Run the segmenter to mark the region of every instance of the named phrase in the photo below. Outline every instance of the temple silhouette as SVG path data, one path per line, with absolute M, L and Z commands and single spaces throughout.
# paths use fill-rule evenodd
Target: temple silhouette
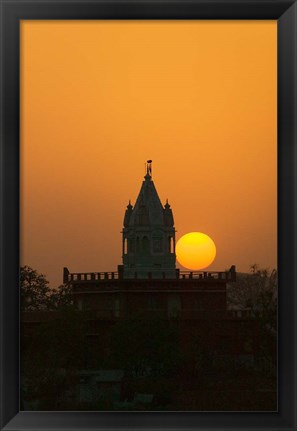
M 152 161 L 148 160 L 146 168 L 146 174 L 134 207 L 129 202 L 124 216 L 123 241 L 122 253 L 123 257 L 123 267 L 119 267 L 119 272 L 123 271 L 122 274 L 123 278 L 175 278 L 176 274 L 175 261 L 175 232 L 173 214 L 167 199 L 163 208 L 152 178 Z
M 176 266 L 175 243 L 175 232 L 173 212 L 167 200 L 163 207 L 152 178 L 152 161 L 148 160 L 146 166 L 146 173 L 134 206 L 129 202 L 124 215 L 122 235 L 122 264 L 118 265 L 118 270 L 114 272 L 102 272 L 72 273 L 65 267 L 63 273 L 63 283 L 71 285 L 74 300 L 80 310 L 91 309 L 101 310 L 103 315 L 117 318 L 140 314 L 153 317 L 157 315 L 162 318 L 170 318 L 173 314 L 186 319 L 190 318 L 196 319 L 212 315 L 216 317 L 226 315 L 226 283 L 236 281 L 235 265 L 231 266 L 229 271 L 180 271 Z

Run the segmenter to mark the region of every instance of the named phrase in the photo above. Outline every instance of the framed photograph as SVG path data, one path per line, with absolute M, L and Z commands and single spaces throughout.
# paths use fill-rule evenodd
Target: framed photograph
M 1 2 L 1 135 L 1 211 L 1 429 L 123 429 L 296 429 L 296 41 L 296 2 L 188 2 L 70 1 Z

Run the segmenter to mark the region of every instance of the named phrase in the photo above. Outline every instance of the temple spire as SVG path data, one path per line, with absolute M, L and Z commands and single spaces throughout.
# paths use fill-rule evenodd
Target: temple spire
M 145 167 L 146 174 L 136 201 L 134 207 L 129 203 L 126 210 L 124 218 L 124 227 L 122 232 L 123 274 L 123 278 L 175 278 L 176 274 L 175 261 L 176 263 L 175 250 L 175 232 L 173 215 L 168 200 L 163 207 L 152 179 L 152 160 L 147 160 Z

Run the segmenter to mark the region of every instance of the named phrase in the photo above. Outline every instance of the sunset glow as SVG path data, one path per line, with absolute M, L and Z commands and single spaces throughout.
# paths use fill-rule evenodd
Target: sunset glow
M 129 201 L 134 205 L 144 177 L 144 162 L 149 158 L 154 160 L 153 179 L 162 203 L 168 198 L 173 212 L 177 239 L 184 232 L 200 230 L 214 237 L 219 252 L 210 270 L 222 270 L 234 263 L 239 271 L 248 271 L 250 265 L 256 262 L 262 267 L 276 268 L 277 210 L 277 106 L 276 102 L 277 88 L 277 21 L 143 20 L 62 21 L 22 20 L 20 28 L 21 92 L 20 98 L 21 106 L 20 170 L 21 178 L 21 264 L 30 266 L 47 275 L 53 287 L 61 283 L 63 266 L 77 272 L 96 271 L 115 271 L 122 258 L 122 244 L 121 233 L 125 209 Z

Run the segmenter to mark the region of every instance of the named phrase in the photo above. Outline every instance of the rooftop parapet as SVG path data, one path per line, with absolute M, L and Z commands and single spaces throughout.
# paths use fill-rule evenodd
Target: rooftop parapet
M 173 280 L 178 280 L 182 282 L 184 280 L 189 280 L 193 279 L 197 280 L 213 282 L 221 281 L 232 282 L 236 282 L 236 269 L 234 265 L 227 271 L 181 271 L 177 269 L 174 277 L 168 277 L 165 271 L 160 278 L 155 278 L 151 272 L 147 272 L 147 279 L 160 280 L 160 279 Z M 76 273 L 70 273 L 68 268 L 64 267 L 63 274 L 63 282 L 64 284 L 83 281 L 88 283 L 95 282 L 104 282 L 114 280 L 122 280 L 123 276 L 121 271 L 115 272 L 98 272 Z M 138 280 L 137 272 L 136 270 L 133 280 Z M 142 277 L 138 279 L 143 279 Z

